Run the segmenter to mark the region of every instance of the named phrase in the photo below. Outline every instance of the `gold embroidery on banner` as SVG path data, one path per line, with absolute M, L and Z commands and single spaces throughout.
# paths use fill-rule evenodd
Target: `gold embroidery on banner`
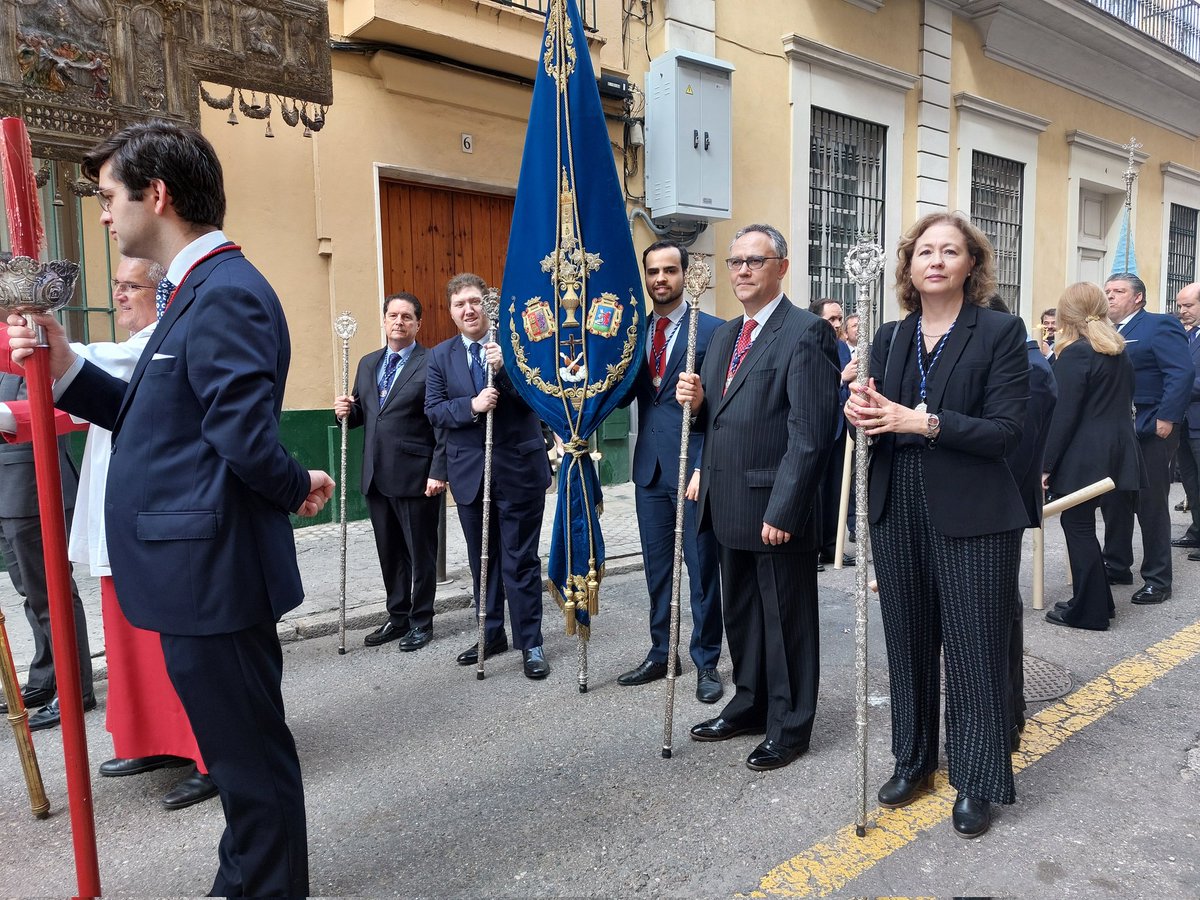
M 609 365 L 604 379 L 591 382 L 582 387 L 563 388 L 556 384 L 548 383 L 542 376 L 540 368 L 530 365 L 519 336 L 515 330 L 510 332 L 510 339 L 518 367 L 530 385 L 552 397 L 565 398 L 578 411 L 587 399 L 609 390 L 620 382 L 631 364 L 636 346 L 639 320 L 638 314 L 635 308 L 631 313 L 631 321 L 626 331 L 626 339 L 621 356 L 618 361 Z M 515 306 L 510 306 L 511 313 Z
M 560 26 L 566 26 L 568 20 L 561 7 L 564 0 L 551 0 L 544 46 L 545 46 L 543 61 L 546 73 L 556 81 L 559 93 L 566 93 L 569 77 L 575 69 L 576 53 L 573 35 L 569 27 L 564 27 L 560 33 Z

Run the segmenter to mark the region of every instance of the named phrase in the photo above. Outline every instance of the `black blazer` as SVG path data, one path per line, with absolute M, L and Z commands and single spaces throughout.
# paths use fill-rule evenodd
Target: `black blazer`
M 398 374 L 382 407 L 379 402 L 377 372 L 386 347 L 364 356 L 358 366 L 348 423 L 351 428 L 363 426 L 365 430 L 361 484 L 362 493 L 367 494 L 371 488 L 386 497 L 424 497 L 428 478 L 446 481 L 445 443 L 441 435 L 436 433 L 425 413 L 427 361 L 427 349 L 416 342 L 407 362 Z
M 697 417 L 697 427 L 706 431 L 701 462 L 700 510 L 705 519 L 710 519 L 719 543 L 727 547 L 744 551 L 795 553 L 817 549 L 817 533 L 811 510 L 835 435 L 830 425 L 836 415 L 839 381 L 835 332 L 822 319 L 791 304 L 785 296 L 763 327 L 722 397 L 726 374 L 743 321 L 741 316 L 722 325 L 714 334 L 700 374 L 705 397 Z M 764 521 L 794 536 L 789 542 L 771 547 L 761 541 Z
M 1023 322 L 1015 316 L 965 304 L 928 382 L 927 409 L 940 416 L 940 435 L 932 448 L 922 454 L 926 499 L 932 524 L 942 534 L 953 537 L 973 536 L 1027 527 L 1028 516 L 1006 459 L 1021 441 L 1029 395 L 1029 370 Z M 912 314 L 896 323 L 883 324 L 872 348 L 871 375 L 885 397 L 899 398 L 904 367 L 914 345 L 917 315 Z M 896 435 L 886 434 L 875 443 L 871 461 L 869 488 L 870 522 L 877 522 L 886 508 Z M 890 345 L 893 359 L 890 368 L 886 362 Z
M 1141 483 L 1141 457 L 1132 415 L 1134 388 L 1134 368 L 1126 352 L 1113 356 L 1097 353 L 1086 340 L 1078 340 L 1065 347 L 1054 366 L 1059 389 L 1059 399 L 1051 425 L 1045 455 L 1045 469 L 1049 474 L 1049 491 L 1060 496 L 1082 488 L 1106 477 L 1112 477 L 1118 490 L 1138 490 Z

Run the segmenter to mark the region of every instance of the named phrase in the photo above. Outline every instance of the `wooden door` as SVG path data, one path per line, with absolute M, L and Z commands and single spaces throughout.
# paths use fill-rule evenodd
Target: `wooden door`
M 471 271 L 499 289 L 502 280 L 514 202 L 513 198 L 381 179 L 380 192 L 385 292 L 409 291 L 422 301 L 424 312 L 419 340 L 429 348 L 458 333 L 449 315 L 444 286 L 453 275 Z

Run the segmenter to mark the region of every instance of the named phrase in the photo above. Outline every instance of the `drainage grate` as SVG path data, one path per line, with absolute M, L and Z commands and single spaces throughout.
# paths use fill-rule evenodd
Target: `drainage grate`
M 1073 679 L 1067 670 L 1059 666 L 1033 656 L 1025 655 L 1023 659 L 1024 685 L 1024 694 L 1027 702 L 1046 702 L 1058 699 L 1069 693 L 1073 687 Z

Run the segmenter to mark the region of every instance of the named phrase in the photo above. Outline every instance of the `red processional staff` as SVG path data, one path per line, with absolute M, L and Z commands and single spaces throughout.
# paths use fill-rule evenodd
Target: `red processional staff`
M 40 347 L 24 364 L 33 428 L 33 446 L 44 551 L 56 679 L 59 698 L 68 795 L 79 897 L 99 897 L 101 892 L 95 835 L 94 817 L 69 570 L 57 442 L 52 399 L 48 347 Z M 38 258 L 44 240 L 32 163 L 31 145 L 24 122 L 18 118 L 0 118 L 0 151 L 13 259 L 0 269 L 0 304 L 7 313 L 50 312 L 68 304 L 79 269 L 74 263 L 55 261 L 39 265 Z

